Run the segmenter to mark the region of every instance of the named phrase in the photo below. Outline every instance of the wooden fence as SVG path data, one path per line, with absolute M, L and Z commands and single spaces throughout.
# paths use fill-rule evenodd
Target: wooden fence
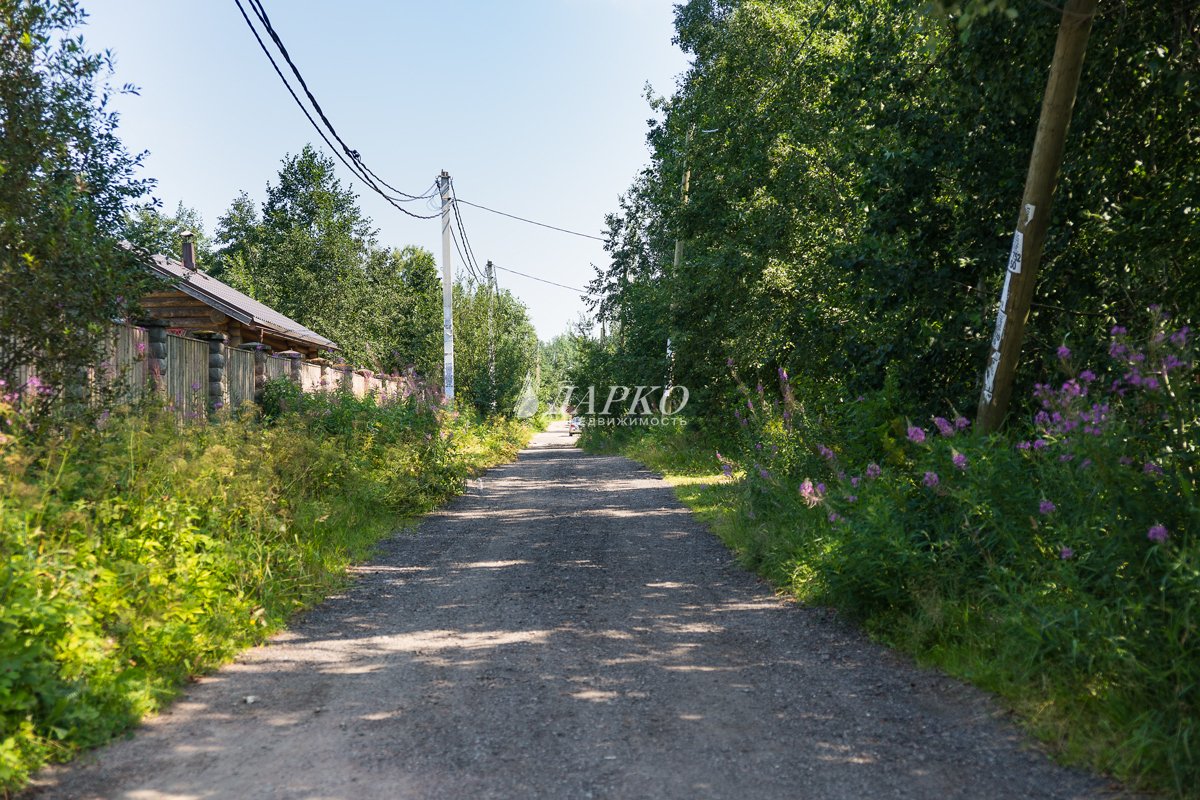
M 372 394 L 382 402 L 404 398 L 419 392 L 425 395 L 432 391 L 413 376 L 383 376 L 322 360 L 304 361 L 298 352 L 273 353 L 261 345 L 251 344 L 236 349 L 226 346 L 224 335 L 198 333 L 193 337 L 168 333 L 163 323 L 141 325 L 116 324 L 102 348 L 102 362 L 88 371 L 71 394 L 81 402 L 99 404 L 110 402 L 129 403 L 145 398 L 150 391 L 162 391 L 169 406 L 185 419 L 195 419 L 224 408 L 236 409 L 257 399 L 267 381 L 285 379 L 297 382 L 304 393 L 347 391 L 361 398 Z M 34 370 L 20 367 L 8 392 L 29 393 L 37 391 L 40 384 Z
M 253 403 L 255 398 L 255 360 L 253 352 L 239 349 L 230 349 L 227 353 L 226 372 L 230 407 L 235 410 L 247 403 Z

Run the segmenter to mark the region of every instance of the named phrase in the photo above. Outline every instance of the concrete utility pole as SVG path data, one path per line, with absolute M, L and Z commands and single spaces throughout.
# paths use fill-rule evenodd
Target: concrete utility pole
M 976 420 L 977 429 L 989 432 L 997 430 L 1003 422 L 1010 402 L 1013 382 L 1048 227 L 1054 188 L 1063 157 L 1065 138 L 1072 114 L 1087 44 L 1098 0 L 1066 0 L 1062 13 L 1057 42 L 1027 175 L 1027 179 L 1007 267 Z
M 444 392 L 447 400 L 453 403 L 455 396 L 454 367 L 453 300 L 453 273 L 451 259 L 452 250 L 450 176 L 444 169 L 436 179 L 441 198 L 443 298 L 444 350 Z
M 497 404 L 496 395 L 495 336 L 495 323 L 494 318 L 498 292 L 495 276 L 495 267 L 489 259 L 486 263 L 486 278 L 488 282 L 489 293 L 488 322 L 488 359 L 490 406 L 494 414 Z

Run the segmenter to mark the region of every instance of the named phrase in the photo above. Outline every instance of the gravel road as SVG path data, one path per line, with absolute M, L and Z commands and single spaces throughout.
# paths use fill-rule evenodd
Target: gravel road
M 292 628 L 190 687 L 169 712 L 147 722 L 132 737 L 40 775 L 30 798 L 391 800 L 395 798 L 1032 798 L 1117 797 L 1113 786 L 1101 778 L 1057 766 L 1024 738 L 983 694 L 878 647 L 824 610 L 797 606 L 734 564 L 726 548 L 682 507 L 665 482 L 626 459 L 585 455 L 560 428 L 538 435 L 515 463 L 492 470 L 450 505 L 383 544 L 374 563 L 360 567 L 353 587 L 297 620 Z

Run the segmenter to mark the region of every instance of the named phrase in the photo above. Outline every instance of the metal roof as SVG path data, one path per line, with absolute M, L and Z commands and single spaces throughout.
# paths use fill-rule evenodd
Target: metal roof
M 302 341 L 329 350 L 340 350 L 337 345 L 286 316 L 203 272 L 188 270 L 179 262 L 160 254 L 152 255 L 151 269 L 186 294 L 215 308 L 244 324 L 259 327 L 291 339 Z

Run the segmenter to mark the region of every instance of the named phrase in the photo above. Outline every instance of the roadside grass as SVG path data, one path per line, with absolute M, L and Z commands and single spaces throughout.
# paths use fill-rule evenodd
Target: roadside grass
M 769 474 L 765 480 L 739 469 L 728 476 L 717 469 L 716 451 L 736 452 L 736 445 L 689 432 L 657 430 L 586 432 L 582 445 L 590 451 L 620 453 L 664 475 L 680 499 L 698 515 L 746 566 L 803 602 L 833 607 L 860 624 L 872 638 L 997 695 L 1023 726 L 1062 762 L 1111 774 L 1140 789 L 1189 798 L 1200 797 L 1200 788 L 1191 778 L 1198 768 L 1188 732 L 1197 724 L 1186 699 L 1192 688 L 1187 677 L 1197 664 L 1180 656 L 1195 651 L 1190 602 L 1148 616 L 1122 588 L 1108 579 L 1103 592 L 1090 591 L 1060 571 L 1074 563 L 1058 559 L 1057 548 L 1048 562 L 1022 563 L 996 550 L 1009 563 L 988 565 L 985 582 L 955 576 L 955 552 L 940 545 L 940 556 L 924 543 L 957 537 L 949 519 L 943 529 L 909 530 L 913 523 L 939 524 L 913 517 L 911 494 L 874 501 L 872 521 L 864 533 L 824 518 L 829 506 L 806 509 L 794 489 Z M 1165 636 L 1164 655 L 1147 653 L 1147 644 Z M 1026 518 L 1027 539 L 1038 540 L 1037 521 Z M 1177 592 L 1189 573 L 1164 585 L 1164 592 Z M 886 509 L 888 503 L 909 503 L 907 508 Z M 975 464 L 983 455 L 966 450 Z M 866 592 L 859 582 L 879 587 Z M 1163 624 L 1160 633 L 1144 628 Z M 977 446 L 996 448 L 993 440 Z
M 266 404 L 269 413 L 230 415 L 212 423 L 180 425 L 169 410 L 149 408 L 111 417 L 101 426 L 67 428 L 52 437 L 23 436 L 21 409 L 0 405 L 0 655 L 0 797 L 20 788 L 39 767 L 111 739 L 168 703 L 187 679 L 211 670 L 285 625 L 292 614 L 317 602 L 346 583 L 346 567 L 369 557 L 376 544 L 463 489 L 466 479 L 511 458 L 528 442 L 530 427 L 506 420 L 483 421 L 405 402 L 385 406 L 343 395 L 298 398 L 287 386 L 276 386 Z

